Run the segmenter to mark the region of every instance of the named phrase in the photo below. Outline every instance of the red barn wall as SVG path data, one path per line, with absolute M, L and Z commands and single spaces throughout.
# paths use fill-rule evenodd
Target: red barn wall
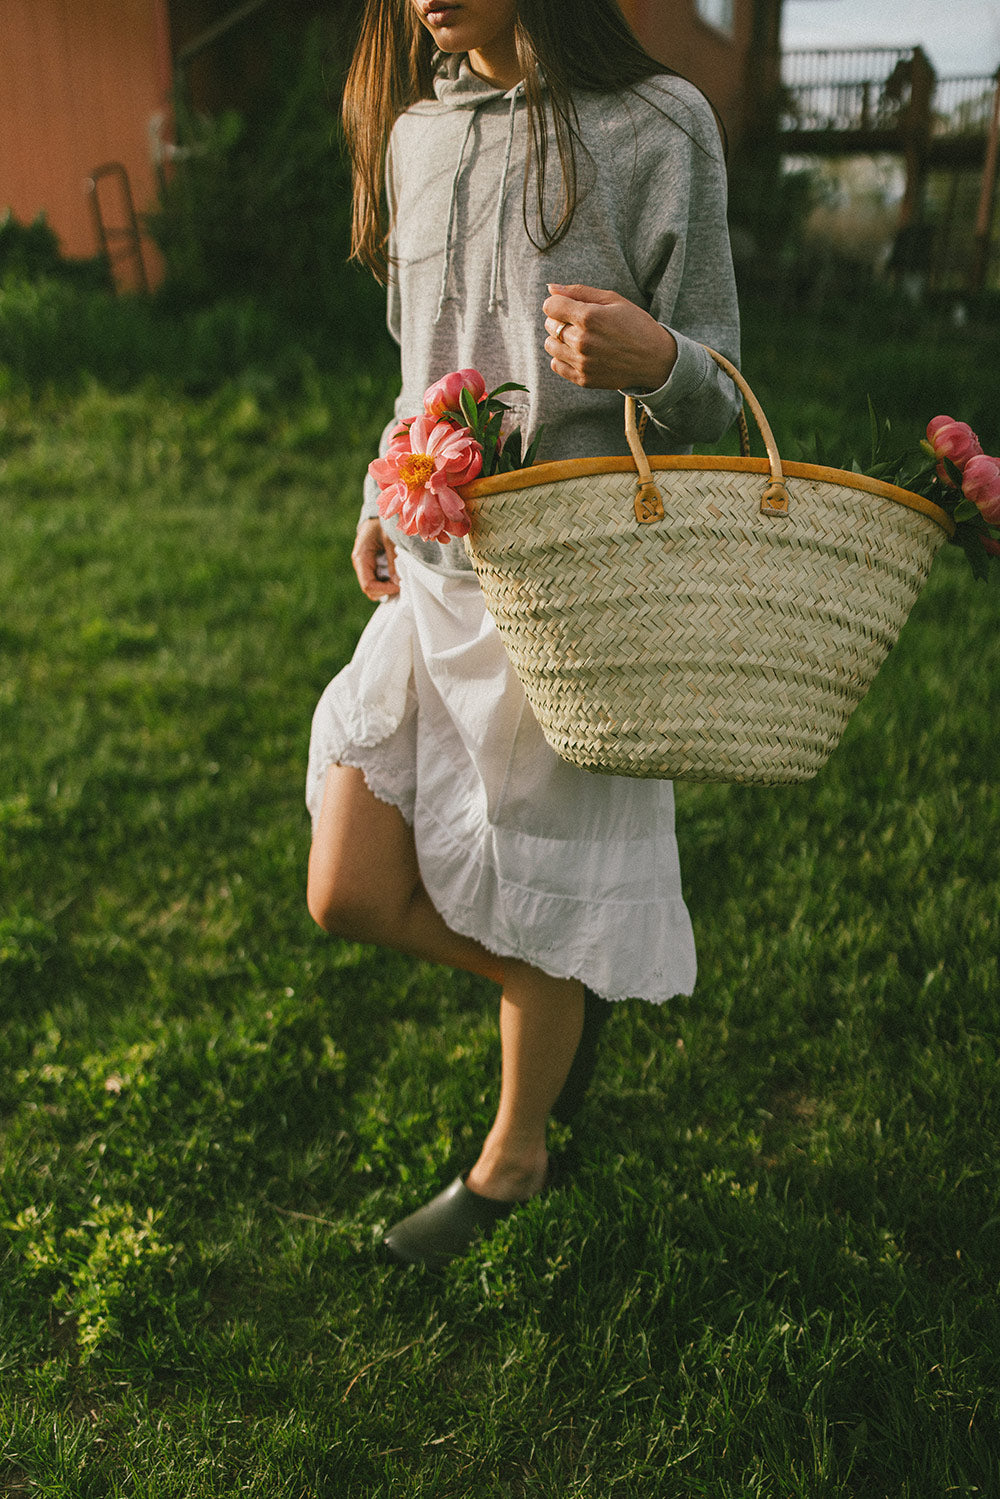
M 98 250 L 84 184 L 93 169 L 111 159 L 125 165 L 138 210 L 152 205 L 157 193 L 148 132 L 151 117 L 167 108 L 170 89 L 170 62 L 165 0 L 0 0 L 0 212 L 9 207 L 19 221 L 32 221 L 43 210 L 66 255 L 91 256 Z M 145 239 L 143 249 L 151 277 L 159 268 L 153 246 Z M 112 190 L 108 188 L 108 223 L 121 221 Z

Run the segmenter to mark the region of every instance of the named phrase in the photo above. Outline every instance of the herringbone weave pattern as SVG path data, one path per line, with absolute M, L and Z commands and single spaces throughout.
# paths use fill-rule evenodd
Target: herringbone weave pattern
M 588 770 L 621 775 L 773 784 L 811 779 L 825 762 L 897 637 L 946 533 L 936 519 L 876 491 L 883 487 L 856 475 L 790 464 L 788 516 L 761 515 L 762 476 L 732 459 L 732 470 L 672 469 L 670 458 L 650 460 L 665 494 L 666 518 L 640 526 L 633 511 L 637 475 L 620 471 L 561 478 L 527 486 L 468 498 L 473 527 L 467 542 L 487 603 L 547 741 L 561 757 Z

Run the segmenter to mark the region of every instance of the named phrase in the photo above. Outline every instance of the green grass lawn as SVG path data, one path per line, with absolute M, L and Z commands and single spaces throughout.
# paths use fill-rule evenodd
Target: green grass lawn
M 1000 1495 L 998 909 L 1000 837 L 996 718 L 1000 589 L 973 584 L 954 548 L 943 553 L 894 651 L 825 771 L 801 788 L 677 787 L 682 864 L 701 957 L 696 995 L 657 1009 L 628 1003 L 613 1014 L 592 1101 L 569 1142 L 575 1170 L 442 1276 L 384 1267 L 372 1252 L 381 1230 L 469 1164 L 495 1107 L 498 1054 L 494 990 L 483 982 L 320 936 L 303 907 L 308 827 L 301 796 L 311 708 L 369 614 L 348 566 L 360 479 L 392 397 L 392 361 L 381 346 L 350 374 L 304 373 L 285 390 L 257 368 L 195 396 L 161 380 L 4 387 L 0 477 L 0 1495 L 306 1499 L 767 1499 Z M 862 451 L 866 391 L 912 441 L 941 409 L 979 424 L 985 445 L 998 446 L 989 338 L 748 309 L 744 364 L 790 454 L 817 429 Z

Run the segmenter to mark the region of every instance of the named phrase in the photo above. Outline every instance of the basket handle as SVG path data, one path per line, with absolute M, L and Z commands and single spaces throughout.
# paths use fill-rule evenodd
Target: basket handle
M 762 514 L 787 515 L 789 501 L 780 457 L 773 433 L 761 406 L 742 374 L 728 359 L 707 346 L 703 346 L 712 358 L 733 380 L 750 409 L 764 442 L 769 464 L 769 478 L 761 498 L 760 510 Z M 626 435 L 639 476 L 639 484 L 635 500 L 636 519 L 642 524 L 664 518 L 662 494 L 654 479 L 642 442 L 636 419 L 636 399 L 630 395 L 625 397 L 625 425 Z M 749 436 L 742 410 L 740 416 L 740 447 L 742 456 L 749 456 Z

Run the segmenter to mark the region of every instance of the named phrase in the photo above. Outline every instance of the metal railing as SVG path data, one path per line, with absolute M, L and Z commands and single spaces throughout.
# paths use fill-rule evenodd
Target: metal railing
M 933 98 L 932 134 L 937 137 L 968 135 L 985 136 L 988 130 L 996 85 L 995 78 L 987 76 L 958 76 L 938 79 Z
M 782 54 L 782 100 L 781 129 L 786 132 L 829 132 L 856 134 L 894 130 L 902 124 L 911 99 L 915 63 L 919 61 L 930 72 L 920 49 L 876 48 L 840 49 L 795 49 Z M 929 132 L 937 140 L 966 136 L 986 137 L 997 77 L 985 74 L 935 79 L 933 85 Z
M 785 130 L 847 132 L 891 128 L 910 99 L 909 71 L 913 56 L 912 49 L 884 48 L 816 49 L 787 51 L 783 54 L 781 73 L 784 106 L 780 128 Z

